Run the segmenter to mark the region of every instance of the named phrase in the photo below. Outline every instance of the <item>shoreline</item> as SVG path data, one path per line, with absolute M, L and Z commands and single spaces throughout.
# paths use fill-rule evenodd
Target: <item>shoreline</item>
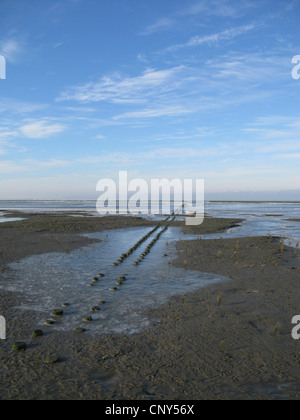
M 29 336 L 34 329 L 36 314 L 29 312 L 23 315 L 24 328 L 20 337 L 20 331 L 14 329 L 18 296 L 0 291 L 0 313 L 6 315 L 9 325 L 9 340 L 0 344 L 0 399 L 126 399 L 130 400 L 151 399 L 191 400 L 212 399 L 299 399 L 299 343 L 291 338 L 291 318 L 300 312 L 299 297 L 300 264 L 294 248 L 284 247 L 275 237 L 260 237 L 233 239 L 198 240 L 196 236 L 206 233 L 220 232 L 239 224 L 241 220 L 207 218 L 203 226 L 194 229 L 195 240 L 177 242 L 178 258 L 172 263 L 179 267 L 218 274 L 228 277 L 228 281 L 209 286 L 194 293 L 173 298 L 162 307 L 148 311 L 151 318 L 160 320 L 141 333 L 128 336 L 113 335 L 97 337 L 79 336 L 72 333 L 49 331 L 39 340 L 30 340 L 28 350 L 21 354 L 11 352 L 11 342 Z M 81 218 L 52 215 L 31 215 L 26 221 L 0 224 L 0 272 L 6 269 L 7 264 L 34 253 L 54 252 L 64 252 L 67 245 L 71 250 L 93 242 L 77 234 L 123 227 L 154 226 L 159 222 L 151 222 L 138 218 L 97 218 Z M 61 362 L 50 366 L 44 360 L 50 355 L 58 355 Z M 189 235 L 192 228 L 184 228 Z

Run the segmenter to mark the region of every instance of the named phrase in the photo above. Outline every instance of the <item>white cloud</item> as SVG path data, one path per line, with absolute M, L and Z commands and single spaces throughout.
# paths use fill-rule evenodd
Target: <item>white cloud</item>
M 130 118 L 151 118 L 169 116 L 178 116 L 190 113 L 192 111 L 182 106 L 167 106 L 165 107 L 149 109 L 146 109 L 124 113 L 113 118 L 116 120 Z
M 300 153 L 291 153 L 289 154 L 285 154 L 277 155 L 273 156 L 276 158 L 283 159 L 295 159 L 299 160 L 300 158 Z
M 138 53 L 137 59 L 142 62 L 145 63 L 149 63 L 149 61 L 146 57 L 145 55 L 140 53 L 139 55 Z
M 126 119 L 151 118 L 165 116 L 172 117 L 192 113 L 207 111 L 211 109 L 223 108 L 240 104 L 265 100 L 273 95 L 278 95 L 278 89 L 270 89 L 266 84 L 263 89 L 260 84 L 262 82 L 277 86 L 286 77 L 283 59 L 276 56 L 263 56 L 257 53 L 250 55 L 232 53 L 201 62 L 197 65 L 180 65 L 161 70 L 149 69 L 137 76 L 124 76 L 117 73 L 102 77 L 99 82 L 93 82 L 80 86 L 70 88 L 61 94 L 59 101 L 76 101 L 82 104 L 87 103 L 106 102 L 115 104 L 120 106 L 113 108 L 116 115 L 111 115 L 108 120 L 115 123 Z M 214 40 L 237 35 L 250 30 L 256 26 L 252 24 L 232 29 L 213 36 Z M 193 44 L 209 41 L 206 37 L 201 40 L 195 38 L 189 43 Z M 123 114 L 121 106 L 126 106 L 126 110 Z M 216 96 L 216 92 L 223 93 Z
M 26 137 L 34 139 L 36 139 L 48 137 L 52 135 L 57 134 L 65 130 L 65 126 L 61 124 L 54 124 L 50 125 L 48 124 L 44 121 L 38 121 L 24 125 L 20 128 L 21 133 Z
M 32 113 L 35 112 L 40 111 L 46 108 L 48 105 L 40 103 L 33 103 L 20 100 L 18 100 L 10 98 L 3 97 L 1 98 L 0 107 L 0 113 L 22 114 Z
M 22 166 L 15 163 L 11 161 L 1 161 L 0 164 L 0 173 L 3 174 L 11 174 L 16 173 L 23 172 L 25 168 Z
M 14 148 L 17 146 L 11 142 L 11 139 L 16 137 L 18 134 L 18 132 L 16 131 L 10 131 L 4 130 L 6 131 L 0 131 L 0 155 L 7 155 L 10 149 Z
M 244 15 L 252 8 L 259 7 L 260 3 L 254 1 L 240 0 L 236 1 L 230 0 L 201 0 L 189 6 L 174 12 L 167 17 L 162 17 L 158 19 L 152 24 L 147 26 L 139 35 L 150 35 L 165 30 L 173 28 L 179 25 L 182 19 L 186 20 L 187 16 L 195 16 L 200 15 L 208 17 L 213 17 L 217 16 L 223 18 L 236 18 Z M 197 22 L 197 26 L 199 27 L 199 22 Z
M 107 153 L 102 156 L 93 156 L 77 159 L 76 163 L 88 164 L 89 165 L 108 164 L 109 167 L 113 164 L 123 165 L 144 166 L 146 163 L 148 168 L 151 163 L 156 165 L 158 161 L 164 162 L 167 156 L 169 160 L 172 159 L 176 164 L 181 161 L 187 159 L 196 161 L 197 166 L 198 164 L 198 159 L 210 157 L 223 156 L 231 155 L 231 150 L 227 150 L 219 146 L 213 147 L 157 147 L 147 150 L 136 152 L 121 152 Z
M 260 142 L 260 143 L 256 150 L 261 153 L 284 151 L 288 152 L 292 150 L 297 151 L 300 149 L 299 134 L 299 116 L 293 116 L 271 115 L 273 116 L 262 117 L 258 117 L 254 123 L 250 124 L 250 127 L 242 129 L 243 132 Z M 265 140 L 268 142 L 261 142 Z
M 73 107 L 69 106 L 71 107 L 65 107 L 64 109 L 68 111 L 82 113 L 80 114 L 87 113 L 91 113 L 95 112 L 95 109 L 90 107 Z
M 56 159 L 52 159 L 48 161 L 41 161 L 33 159 L 28 159 L 24 161 L 31 169 L 32 167 L 39 168 L 43 168 L 60 167 L 64 167 L 69 165 L 71 163 L 68 161 Z
M 257 7 L 260 3 L 253 0 L 249 1 L 245 0 L 240 0 L 236 1 L 232 0 L 202 0 L 198 1 L 191 6 L 184 9 L 179 12 L 179 15 L 186 16 L 192 15 L 193 16 L 197 15 L 216 16 L 226 18 L 234 18 L 239 17 L 247 13 L 250 8 Z
M 8 139 L 10 137 L 14 137 L 19 133 L 16 131 L 3 131 L 5 132 L 0 132 L 0 142 L 3 139 Z
M 71 162 L 63 160 L 56 159 L 52 159 L 48 161 L 42 161 L 34 159 L 26 159 L 19 162 L 9 161 L 0 161 L 0 173 L 5 174 L 16 174 L 22 172 L 26 173 L 31 172 L 38 170 L 48 169 L 53 168 L 60 168 L 68 166 L 72 163 Z
M 17 41 L 13 39 L 3 39 L 5 40 L 0 40 L 0 54 L 4 56 L 6 60 L 13 63 L 17 62 L 22 51 L 22 49 L 21 44 Z
M 159 70 L 149 69 L 143 72 L 140 76 L 132 77 L 123 77 L 118 74 L 114 74 L 102 77 L 99 82 L 89 83 L 85 85 L 71 88 L 69 91 L 63 92 L 58 100 L 73 100 L 84 103 L 105 101 L 131 103 L 140 103 L 150 96 L 171 90 L 177 87 L 178 78 L 185 68 L 185 66 L 179 66 L 164 70 Z
M 269 153 L 269 154 L 277 152 L 282 152 L 282 153 L 299 151 L 300 149 L 300 144 L 299 140 L 287 140 L 288 136 L 287 133 L 284 138 L 279 141 L 263 142 L 258 142 L 254 145 L 252 140 L 252 149 L 253 149 L 258 153 Z
M 295 117 L 289 116 L 276 115 L 273 115 L 269 116 L 265 116 L 257 117 L 255 121 L 255 122 L 249 125 L 256 126 L 270 126 L 274 127 L 276 125 L 280 124 L 289 125 L 293 125 L 297 123 L 297 121 L 299 125 L 299 118 L 296 119 L 296 121 L 295 121 Z
M 58 48 L 64 45 L 65 42 L 64 41 L 62 42 L 58 42 L 55 44 L 53 46 L 54 49 Z
M 259 26 L 256 24 L 250 24 L 236 27 L 225 30 L 221 32 L 209 35 L 199 36 L 192 37 L 188 42 L 181 44 L 173 45 L 167 48 L 166 51 L 175 51 L 182 48 L 194 47 L 199 46 L 203 44 L 215 44 L 221 41 L 234 39 L 239 36 L 243 35 L 252 30 L 257 28 Z
M 278 84 L 281 80 L 282 84 L 287 81 L 286 73 L 289 71 L 289 65 L 286 59 L 275 54 L 257 54 L 239 55 L 232 54 L 221 57 L 218 61 L 211 61 L 207 63 L 208 68 L 210 67 L 213 72 L 213 76 L 215 80 L 219 80 L 222 84 L 225 80 L 232 81 L 233 80 L 242 82 L 243 84 L 246 82 L 255 84 L 263 82 L 266 85 Z M 261 86 L 256 85 L 256 88 L 260 88 L 262 92 Z M 278 86 L 275 92 L 278 92 L 280 86 Z
M 258 26 L 256 25 L 252 24 L 250 25 L 246 25 L 228 29 L 224 31 L 211 35 L 200 37 L 201 36 L 196 36 L 190 39 L 190 41 L 185 45 L 190 46 L 195 46 L 200 45 L 204 43 L 216 43 L 220 41 L 225 40 L 231 39 L 244 34 L 251 30 L 252 30 Z
M 150 35 L 159 31 L 164 30 L 169 28 L 175 24 L 175 22 L 173 19 L 167 18 L 161 18 L 153 24 L 150 25 L 145 28 L 146 29 L 139 34 L 144 35 Z
M 4 142 L 0 140 L 0 155 L 4 155 L 7 154 L 7 147 L 6 149 L 7 144 Z

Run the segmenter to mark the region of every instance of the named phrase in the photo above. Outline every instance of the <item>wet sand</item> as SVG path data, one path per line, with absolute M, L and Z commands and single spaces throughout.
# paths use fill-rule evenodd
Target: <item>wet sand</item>
M 142 400 L 261 399 L 299 399 L 300 383 L 300 341 L 292 340 L 292 317 L 300 313 L 299 292 L 300 268 L 298 252 L 281 244 L 279 239 L 270 237 L 206 240 L 197 239 L 199 234 L 221 232 L 241 221 L 208 218 L 202 226 L 194 228 L 195 240 L 178 242 L 178 260 L 171 262 L 180 267 L 228 276 L 228 282 L 210 286 L 195 293 L 173 298 L 167 305 L 150 311 L 150 317 L 160 320 L 141 333 L 132 335 L 106 335 L 94 337 L 86 334 L 65 333 L 45 328 L 43 338 L 31 339 L 32 331 L 36 329 L 37 314 L 30 312 L 20 313 L 15 308 L 20 298 L 17 294 L 0 291 L 0 313 L 6 317 L 8 326 L 6 341 L 0 341 L 0 399 L 67 399 Z M 32 254 L 51 252 L 66 252 L 93 242 L 77 234 L 123 227 L 151 225 L 156 224 L 145 219 L 114 217 L 102 218 L 43 215 L 28 215 L 28 221 L 0 224 L 0 266 L 2 271 L 7 270 L 7 264 Z M 26 341 L 28 347 L 26 352 L 12 352 L 12 343 L 17 340 Z M 50 363 L 49 356 L 54 356 L 58 363 Z M 183 228 L 191 234 L 191 228 Z

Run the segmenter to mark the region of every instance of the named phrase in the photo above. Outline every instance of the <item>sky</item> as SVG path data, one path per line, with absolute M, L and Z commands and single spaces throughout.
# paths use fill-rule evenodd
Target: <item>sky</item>
M 0 199 L 97 199 L 96 184 L 103 178 L 117 179 L 120 171 L 128 171 L 128 179 L 141 178 L 147 181 L 154 178 L 204 179 L 206 199 L 245 199 L 300 200 L 300 82 L 297 57 L 300 53 L 300 0 L 24 0 L 0 0 L 0 54 L 6 60 L 6 79 L 0 79 Z

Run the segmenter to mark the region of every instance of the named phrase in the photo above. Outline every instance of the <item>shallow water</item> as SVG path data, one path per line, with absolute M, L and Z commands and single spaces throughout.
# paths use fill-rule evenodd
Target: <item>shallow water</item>
M 268 235 L 286 238 L 285 243 L 291 246 L 296 246 L 297 242 L 300 242 L 300 223 L 286 219 L 300 219 L 300 203 L 207 203 L 205 210 L 209 216 L 217 217 L 240 218 L 246 220 L 239 227 L 234 228 L 223 234 L 216 235 L 220 237 L 234 238 L 252 236 L 264 236 Z M 215 233 L 212 235 L 204 235 L 203 238 L 211 239 L 216 237 Z
M 152 228 L 143 228 L 124 229 L 87 235 L 91 238 L 103 240 L 100 243 L 67 253 L 47 254 L 29 257 L 10 266 L 13 271 L 5 275 L 4 279 L 0 281 L 0 288 L 21 293 L 23 297 L 19 309 L 24 310 L 28 309 L 40 312 L 40 327 L 46 319 L 51 319 L 51 313 L 53 309 L 62 307 L 62 303 L 70 303 L 69 307 L 64 309 L 64 316 L 55 323 L 55 329 L 68 331 L 78 327 L 83 327 L 94 333 L 135 333 L 146 327 L 153 321 L 145 315 L 145 310 L 163 305 L 173 296 L 186 294 L 213 283 L 225 281 L 224 277 L 176 268 L 169 264 L 169 260 L 176 258 L 175 243 L 182 236 L 181 229 L 172 227 L 165 232 L 142 263 L 137 267 L 132 264 L 145 249 L 147 245 L 153 238 L 152 236 L 138 248 L 124 263 L 115 268 L 112 264 Z M 104 273 L 105 277 L 91 287 L 93 277 L 100 273 Z M 125 274 L 127 279 L 122 286 L 116 285 L 118 278 Z M 94 322 L 86 324 L 81 320 L 90 314 Z M 91 308 L 98 305 L 102 310 L 98 313 L 92 313 Z M 111 287 L 117 287 L 118 291 L 110 291 Z M 99 305 L 98 301 L 106 301 L 104 305 Z
M 14 222 L 24 220 L 23 218 L 13 218 L 7 217 L 7 215 L 2 212 L 0 212 L 0 223 L 10 222 Z
M 9 218 L 5 217 L 7 218 L 0 218 L 0 223 L 15 222 L 20 221 L 25 219 L 21 218 Z

